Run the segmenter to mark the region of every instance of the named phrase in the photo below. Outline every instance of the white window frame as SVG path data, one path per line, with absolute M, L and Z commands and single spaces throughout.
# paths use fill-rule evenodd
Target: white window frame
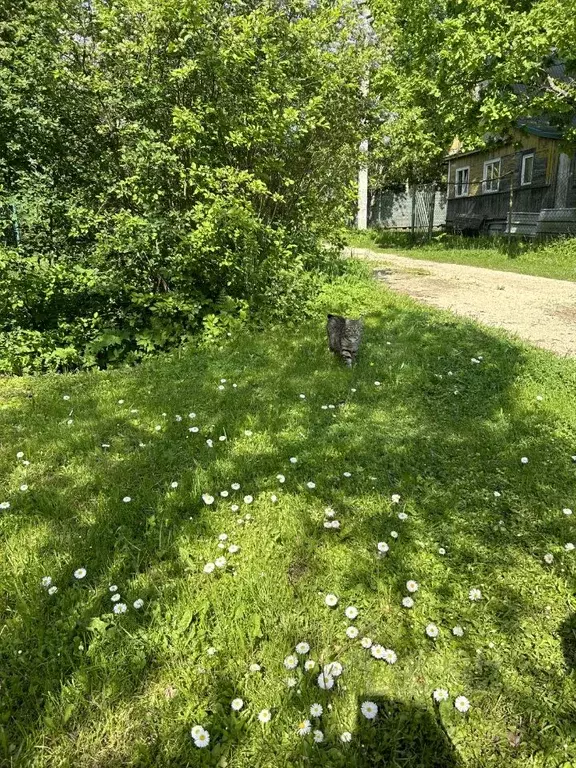
M 521 186 L 526 186 L 531 185 L 533 181 L 534 165 L 535 154 L 534 152 L 528 153 L 522 156 L 521 175 Z M 527 181 L 525 178 L 526 160 L 532 157 L 532 171 L 531 178 Z
M 500 188 L 501 166 L 501 158 L 494 158 L 483 163 L 483 179 L 482 188 L 484 193 L 494 193 L 499 192 Z M 498 169 L 498 174 L 496 179 L 492 178 L 488 181 L 487 172 L 487 168 L 493 165 L 497 165 Z M 488 185 L 493 183 L 496 180 L 496 188 L 489 188 Z
M 455 178 L 454 193 L 455 197 L 465 197 L 469 196 L 470 190 L 470 166 L 461 167 L 455 168 Z M 458 180 L 459 174 L 464 171 L 468 171 L 468 179 L 465 185 Z M 460 186 L 463 191 L 459 194 L 458 190 Z

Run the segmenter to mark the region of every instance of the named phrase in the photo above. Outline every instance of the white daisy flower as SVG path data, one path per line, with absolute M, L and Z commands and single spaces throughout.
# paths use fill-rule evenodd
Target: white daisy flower
M 419 586 L 417 582 L 413 580 L 408 580 L 406 583 L 406 587 L 409 592 L 414 593 L 419 590 Z
M 305 399 L 306 397 L 306 395 L 305 394 L 301 394 L 299 395 L 300 399 Z
M 297 457 L 292 457 L 288 460 L 293 464 L 296 464 L 298 461 Z
M 182 420 L 182 416 L 180 415 L 175 415 L 175 419 L 177 422 L 181 422 Z
M 258 716 L 258 720 L 262 723 L 268 723 L 271 719 L 271 714 L 270 710 L 266 709 L 264 709 L 259 712 Z
M 311 660 L 307 660 L 304 664 L 304 668 L 306 671 L 310 671 L 315 667 L 316 663 L 315 661 L 310 659 Z
M 231 506 L 231 511 L 236 512 L 239 510 L 239 505 L 235 504 L 234 504 L 232 505 Z M 242 521 L 243 523 L 243 520 Z
M 192 727 L 191 731 L 191 735 L 192 739 L 196 740 L 200 734 L 205 733 L 204 728 L 200 725 L 196 725 Z
M 494 491 L 493 494 L 495 498 L 499 498 L 501 497 L 501 493 L 498 491 Z
M 434 690 L 433 697 L 436 702 L 439 702 L 447 700 L 449 696 L 449 692 L 446 689 L 440 688 Z
M 397 539 L 399 535 L 398 532 L 392 530 L 390 534 L 392 538 Z
M 297 656 L 291 654 L 286 657 L 285 656 L 284 662 L 283 662 L 286 669 L 293 669 L 297 667 L 298 665 L 298 660 Z
M 375 380 L 374 385 L 379 387 L 380 385 L 381 387 L 381 383 L 380 381 L 376 381 Z
M 101 447 L 105 449 L 110 448 L 110 444 L 106 443 L 102 443 L 101 446 Z
M 351 620 L 355 619 L 358 615 L 358 610 L 356 607 L 352 606 L 348 606 L 345 610 L 345 614 L 347 618 Z
M 340 527 L 340 522 L 337 520 L 332 520 L 331 523 L 331 528 L 334 529 L 339 529 Z
M 427 625 L 425 630 L 427 635 L 431 638 L 435 638 L 438 636 L 439 632 L 438 628 L 435 624 L 431 623 Z
M 378 542 L 377 547 L 378 551 L 383 554 L 384 554 L 389 551 L 389 546 L 386 542 L 380 541 L 382 542 Z
M 250 504 L 253 502 L 253 498 L 251 495 L 248 495 L 244 496 L 243 500 L 245 504 Z
M 310 708 L 310 713 L 312 717 L 316 717 L 317 718 L 322 716 L 323 712 L 323 708 L 321 704 L 317 703 L 313 703 Z
M 199 432 L 199 428 L 195 426 L 188 428 L 188 431 L 195 434 Z
M 331 593 L 330 593 L 326 595 L 325 600 L 325 604 L 330 607 L 333 607 L 337 605 L 338 601 L 338 597 L 335 595 Z
M 225 533 L 221 533 L 220 535 L 219 533 L 218 539 L 221 541 L 225 541 L 228 539 L 228 535 Z
M 407 513 L 403 512 L 399 512 L 401 513 L 398 513 L 398 519 L 400 519 L 401 521 L 405 521 L 409 518 L 408 517 Z
M 215 568 L 215 563 L 213 562 L 208 562 L 204 565 L 203 569 L 204 573 L 208 574 L 213 572 Z
M 188 415 L 189 418 L 191 419 L 195 419 L 196 417 L 196 413 L 192 412 L 191 411 Z
M 411 597 L 407 596 L 402 599 L 402 603 L 403 607 L 411 609 L 414 605 L 414 601 Z
M 217 649 L 214 647 L 209 647 L 206 652 L 209 656 L 213 656 L 217 653 Z
M 296 687 L 297 683 L 297 682 L 296 678 L 292 677 L 290 677 L 285 680 L 286 685 L 288 688 L 292 688 Z
M 124 404 L 125 400 L 123 399 L 119 399 L 117 403 L 121 405 Z M 163 415 L 165 415 L 164 413 Z
M 278 497 L 274 494 L 273 495 L 272 493 L 270 498 L 272 503 L 276 503 L 278 501 Z
M 202 499 L 206 505 L 212 505 L 214 501 L 214 497 L 207 493 L 206 493 L 202 495 Z
M 391 499 L 392 503 L 399 503 L 401 498 L 402 497 L 398 494 L 392 494 Z
M 79 580 L 84 578 L 86 576 L 87 572 L 85 568 L 79 568 L 74 571 L 74 577 Z
M 222 435 L 220 436 L 219 437 L 219 441 L 222 442 L 226 441 L 227 439 L 226 435 Z
M 29 486 L 26 484 L 22 484 L 20 487 L 20 491 L 24 492 L 27 491 Z
M 376 659 L 380 660 L 384 658 L 384 651 L 385 651 L 384 647 L 378 644 L 376 644 L 371 647 L 371 655 Z
M 314 730 L 313 733 L 313 738 L 315 743 L 319 743 L 323 742 L 324 738 L 324 735 L 322 731 L 318 730 Z
M 397 660 L 397 656 L 395 652 L 391 649 L 386 649 L 385 648 L 383 657 L 385 661 L 389 664 L 394 664 Z
M 56 593 L 58 590 L 57 586 L 54 585 L 50 587 L 49 586 L 48 593 L 50 596 Z
M 174 481 L 172 482 L 171 483 L 171 487 L 172 489 L 176 489 L 178 486 L 178 482 Z
M 20 451 L 16 453 L 16 458 L 19 459 L 23 458 L 24 456 L 24 452 Z
M 255 673 L 253 672 L 257 672 L 261 670 L 261 666 L 257 663 L 252 663 L 249 668 L 249 671 Z
M 357 638 L 359 633 L 358 629 L 354 626 L 349 626 L 346 630 L 346 634 L 348 638 L 353 639 Z
M 345 472 L 344 471 L 343 476 L 347 478 L 351 477 L 351 473 L 349 472 Z
M 244 433 L 246 436 L 247 437 L 252 437 L 252 430 L 250 429 L 246 429 L 245 428 Z
M 131 502 L 131 497 L 127 496 L 126 496 L 122 499 L 124 503 L 128 503 Z
M 232 544 L 228 547 L 228 551 L 230 554 L 234 554 L 237 553 L 240 549 L 239 545 L 233 544 Z
M 118 591 L 118 586 L 116 585 L 110 585 L 109 587 L 109 591 L 114 593 Z
M 352 738 L 352 734 L 348 731 L 344 731 L 340 736 L 340 738 L 341 742 L 346 743 L 347 743 L 351 742 Z
M 68 395 L 64 395 L 63 398 L 63 400 L 67 401 L 70 400 L 70 396 Z
M 206 442 L 209 448 L 213 448 L 213 440 L 211 439 L 207 439 Z
M 310 648 L 309 644 L 306 642 L 300 642 L 296 645 L 295 649 L 297 653 L 301 655 L 307 654 L 309 652 Z
M 246 514 L 245 516 L 245 520 L 248 521 L 249 521 L 253 518 L 252 517 L 250 514 Z
M 161 425 L 156 425 L 155 427 L 155 431 L 159 432 L 162 429 Z
M 201 748 L 207 747 L 209 745 L 210 739 L 209 733 L 207 731 L 203 731 L 194 741 L 196 747 Z
M 568 508 L 563 508 L 563 510 L 562 510 L 564 515 L 569 516 L 573 514 L 572 509 Z
M 231 708 L 235 711 L 240 711 L 242 708 L 244 704 L 243 700 L 240 698 L 236 698 L 232 700 L 231 704 Z
M 365 718 L 371 720 L 376 718 L 378 712 L 378 708 L 376 704 L 370 701 L 364 701 L 361 705 L 361 711 Z
M 312 729 L 312 723 L 308 720 L 302 720 L 298 725 L 297 731 L 299 736 L 308 736 L 308 735 Z
M 323 526 L 324 528 L 328 529 L 332 529 L 332 521 L 324 521 Z
M 343 666 L 339 662 L 335 661 L 324 665 L 323 671 L 325 675 L 328 675 L 332 677 L 337 677 L 341 675 L 343 671 Z
M 218 384 L 218 390 L 223 391 L 225 389 L 224 385 L 220 384 L 219 386 Z
M 521 459 L 521 463 L 523 464 L 527 464 L 529 460 L 527 457 L 522 457 Z
M 548 564 L 552 564 L 554 560 L 554 557 L 552 553 L 548 553 L 544 555 L 544 561 Z
M 446 554 L 446 550 L 442 547 L 441 546 L 438 550 L 438 553 L 443 556 L 444 555 Z
M 239 490 L 241 487 L 241 485 L 240 484 L 235 482 L 231 484 L 231 489 L 237 491 L 235 490 Z
M 360 642 L 361 642 L 362 647 L 366 649 L 370 649 L 372 645 L 372 639 L 368 637 L 363 637 Z
M 314 482 L 310 481 L 309 480 L 306 484 L 309 489 L 313 489 L 317 486 L 316 485 Z
M 457 710 L 462 713 L 466 713 L 469 710 L 470 706 L 469 700 L 464 696 L 460 696 L 455 699 L 454 705 Z
M 6 501 L 0 503 L 0 509 L 9 509 L 10 507 L 10 502 Z
M 476 588 L 472 588 L 469 592 L 469 599 L 472 601 L 478 601 L 482 599 L 482 594 L 480 589 Z
M 48 576 L 42 577 L 41 584 L 44 588 L 47 588 L 51 586 L 52 582 L 52 577 Z
M 138 599 L 134 601 L 133 606 L 136 610 L 138 610 L 143 607 L 144 603 L 144 600 L 140 598 L 138 598 Z
M 121 596 L 119 593 L 115 593 L 117 594 L 112 595 L 111 600 L 113 602 L 117 602 L 121 600 Z
M 453 635 L 457 637 L 462 637 L 464 634 L 464 630 L 460 625 L 456 625 L 452 630 Z
M 127 609 L 127 607 L 125 603 L 116 603 L 113 608 L 113 612 L 118 615 L 126 613 Z
M 227 562 L 226 557 L 222 556 L 215 559 L 214 563 L 217 568 L 223 568 L 226 566 Z
M 324 509 L 324 511 L 325 517 L 332 518 L 334 517 L 336 513 L 335 512 L 332 508 L 328 507 Z
M 334 679 L 332 676 L 324 674 L 324 672 L 321 672 L 317 679 L 318 686 L 324 690 L 328 690 L 334 687 Z
M 574 544 L 569 542 L 564 545 L 564 548 L 566 552 L 572 551 L 575 549 L 575 545 Z
M 278 474 L 276 477 L 279 482 L 281 484 L 285 482 L 285 476 L 282 474 Z

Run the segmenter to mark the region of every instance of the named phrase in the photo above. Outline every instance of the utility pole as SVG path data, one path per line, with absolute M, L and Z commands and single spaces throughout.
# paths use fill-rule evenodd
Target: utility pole
M 357 228 L 365 231 L 368 227 L 368 139 L 363 139 L 360 145 L 361 159 L 358 177 L 358 201 Z M 368 79 L 366 78 L 361 83 L 361 88 L 362 96 L 366 97 L 368 93 Z

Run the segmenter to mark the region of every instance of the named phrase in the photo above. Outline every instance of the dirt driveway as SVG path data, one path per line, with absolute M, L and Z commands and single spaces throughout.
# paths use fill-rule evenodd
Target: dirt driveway
M 552 351 L 561 356 L 576 356 L 576 283 L 482 268 L 412 259 L 405 257 L 374 252 L 367 249 L 352 248 L 353 255 L 375 261 L 375 276 L 385 281 L 390 288 L 425 303 L 473 318 L 486 325 L 499 327 L 535 345 Z

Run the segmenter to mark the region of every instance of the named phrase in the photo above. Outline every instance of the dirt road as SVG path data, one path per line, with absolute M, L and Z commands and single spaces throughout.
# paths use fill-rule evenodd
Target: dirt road
M 352 248 L 353 255 L 375 261 L 376 277 L 385 281 L 392 290 L 408 295 L 419 301 L 473 318 L 486 325 L 499 327 L 535 345 L 552 351 L 561 356 L 576 356 L 576 283 L 475 267 L 428 261 L 374 252 L 367 249 Z

